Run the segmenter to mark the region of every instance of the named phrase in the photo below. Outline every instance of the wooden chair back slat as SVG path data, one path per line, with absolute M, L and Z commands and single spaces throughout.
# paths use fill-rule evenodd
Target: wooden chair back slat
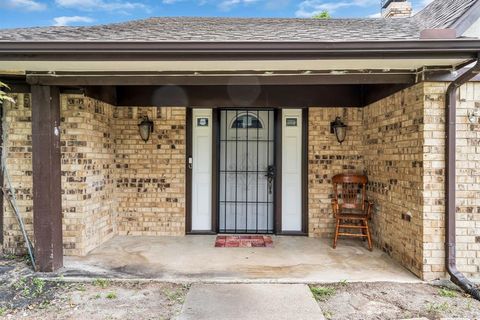
M 366 185 L 368 181 L 367 177 L 363 175 L 344 174 L 335 175 L 332 179 L 334 192 L 334 197 L 338 202 L 338 203 L 341 208 L 352 209 L 365 209 L 366 193 Z

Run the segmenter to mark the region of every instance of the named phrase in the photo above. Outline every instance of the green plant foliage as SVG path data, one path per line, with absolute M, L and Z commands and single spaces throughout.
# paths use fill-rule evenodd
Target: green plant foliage
M 99 286 L 97 287 L 105 288 L 109 286 L 110 285 L 110 281 L 105 279 L 95 279 L 93 283 L 94 286 Z
M 330 287 L 311 287 L 310 289 L 312 293 L 317 301 L 325 301 L 329 298 L 335 294 L 335 289 Z
M 450 290 L 446 288 L 443 288 L 439 290 L 439 295 L 443 297 L 446 297 L 453 298 L 457 296 L 457 292 L 452 290 Z
M 111 292 L 107 294 L 106 297 L 108 299 L 115 299 L 117 298 L 117 294 L 115 292 Z
M 10 89 L 8 85 L 0 81 L 0 103 L 4 101 L 8 101 L 12 103 L 15 103 L 15 100 L 9 96 L 7 94 L 4 90 L 6 89 L 8 90 Z
M 330 19 L 331 17 L 330 13 L 326 10 L 323 10 L 323 11 L 312 16 L 312 18 L 317 19 Z

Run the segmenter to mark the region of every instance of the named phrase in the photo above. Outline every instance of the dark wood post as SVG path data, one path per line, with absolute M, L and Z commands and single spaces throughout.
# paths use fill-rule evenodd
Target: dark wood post
M 60 104 L 58 87 L 50 86 L 33 85 L 31 89 L 32 95 L 32 152 L 33 174 L 33 214 L 36 264 L 39 271 L 44 272 L 51 272 L 63 266 L 61 191 L 61 159 L 60 136 Z

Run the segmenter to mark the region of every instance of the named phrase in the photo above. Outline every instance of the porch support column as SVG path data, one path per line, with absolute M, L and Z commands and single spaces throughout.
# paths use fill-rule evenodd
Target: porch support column
M 61 193 L 61 160 L 60 137 L 60 110 L 59 91 L 58 87 L 52 86 L 33 85 L 31 89 L 32 97 L 32 152 L 33 174 L 33 213 L 36 265 L 39 272 L 52 272 L 63 266 L 62 226 Z

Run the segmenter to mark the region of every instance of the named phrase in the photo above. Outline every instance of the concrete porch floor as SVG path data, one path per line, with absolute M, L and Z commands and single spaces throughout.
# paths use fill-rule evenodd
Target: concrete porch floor
M 368 251 L 362 241 L 341 239 L 336 250 L 332 249 L 330 242 L 326 239 L 317 239 L 302 237 L 273 236 L 274 248 L 214 248 L 215 236 L 152 237 L 118 236 L 101 245 L 83 257 L 65 256 L 65 267 L 57 273 L 66 277 L 95 277 L 139 279 L 151 279 L 178 282 L 207 282 L 302 283 L 335 282 L 346 280 L 351 282 L 366 281 L 420 282 L 420 280 L 379 250 Z

